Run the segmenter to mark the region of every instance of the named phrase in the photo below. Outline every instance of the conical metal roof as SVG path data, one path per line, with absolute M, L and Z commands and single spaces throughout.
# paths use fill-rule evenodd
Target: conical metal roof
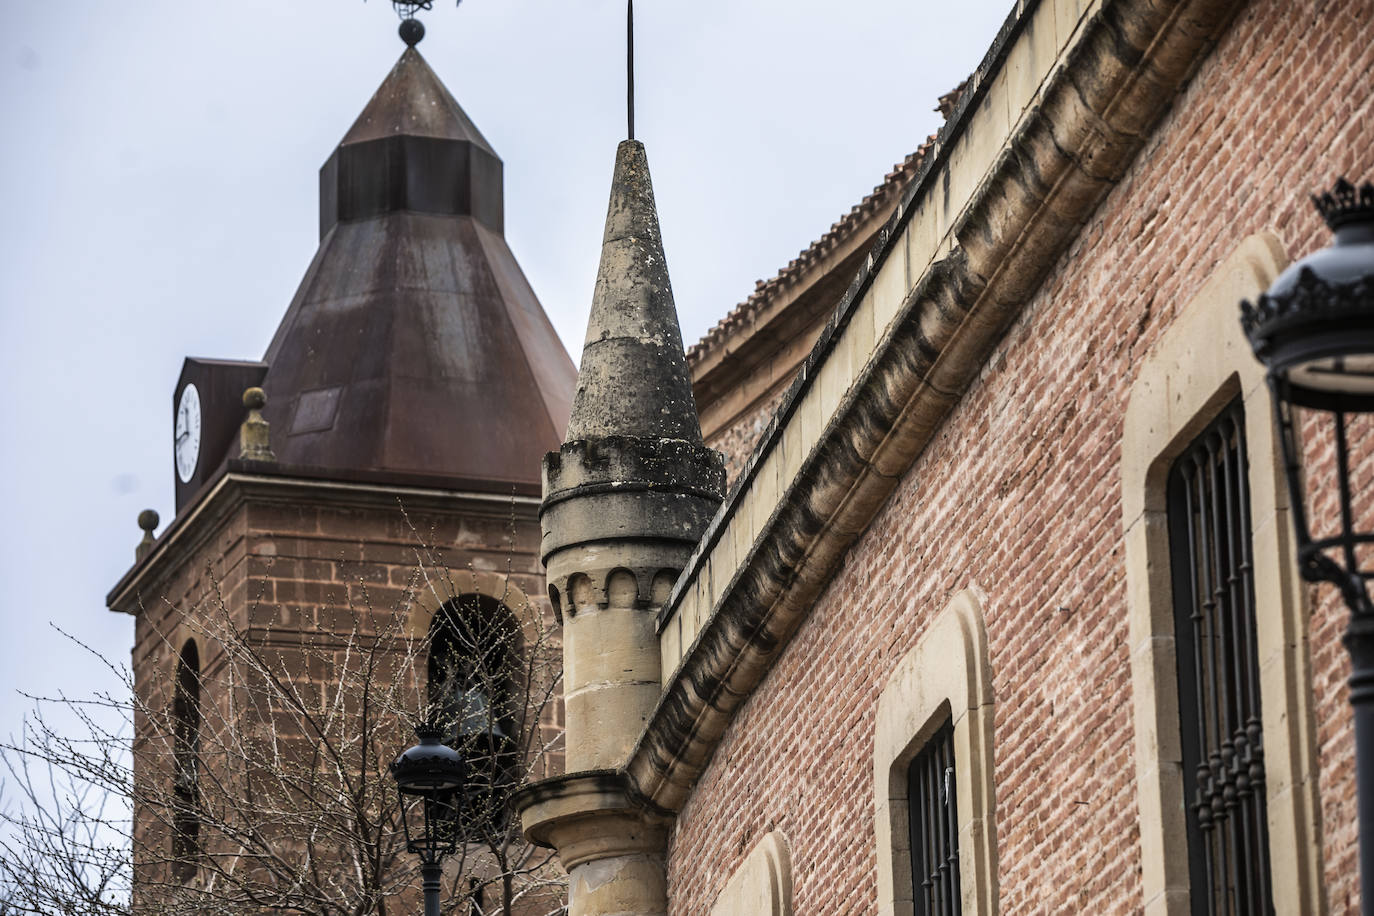
M 410 47 L 402 56 L 321 172 L 321 244 L 266 353 L 267 415 L 279 464 L 368 477 L 425 480 L 481 490 L 537 492 L 540 455 L 557 446 L 568 418 L 576 371 L 503 237 L 501 161 L 417 51 Z

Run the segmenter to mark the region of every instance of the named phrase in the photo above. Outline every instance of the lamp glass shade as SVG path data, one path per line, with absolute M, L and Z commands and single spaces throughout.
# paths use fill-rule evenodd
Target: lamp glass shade
M 1312 391 L 1349 395 L 1357 397 L 1374 397 L 1374 352 L 1321 357 L 1298 363 L 1288 370 L 1289 382 L 1295 386 Z

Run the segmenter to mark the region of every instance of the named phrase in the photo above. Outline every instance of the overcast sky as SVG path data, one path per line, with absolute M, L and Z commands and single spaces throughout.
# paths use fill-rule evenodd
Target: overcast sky
M 0 504 L 4 508 L 0 578 L 0 735 L 17 732 L 28 704 L 16 691 L 87 693 L 111 680 L 52 629 L 60 625 L 122 664 L 132 647 L 133 619 L 105 611 L 104 595 L 131 564 L 143 507 L 172 519 L 172 389 L 185 356 L 260 359 L 317 244 L 317 171 L 402 51 L 390 0 L 284 0 L 39 3 L 0 0 Z M 975 69 L 1013 0 L 705 0 L 696 2 L 641 0 L 637 7 L 637 135 L 647 146 L 674 290 L 688 345 L 831 225 L 940 124 L 934 101 Z M 616 143 L 624 134 L 624 0 L 436 0 L 420 50 L 505 161 L 507 239 L 574 359 L 578 356 L 593 283 Z

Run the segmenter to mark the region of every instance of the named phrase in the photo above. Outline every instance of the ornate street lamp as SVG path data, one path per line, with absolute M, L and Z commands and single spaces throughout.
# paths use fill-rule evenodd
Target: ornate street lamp
M 1357 415 L 1374 413 L 1374 183 L 1356 188 L 1342 177 L 1333 190 L 1312 200 L 1336 237 L 1333 245 L 1311 254 L 1284 271 L 1254 305 L 1243 301 L 1241 322 L 1258 359 L 1267 367 L 1287 478 L 1302 576 L 1310 582 L 1326 581 L 1338 586 L 1351 613 L 1344 641 L 1351 657 L 1350 700 L 1354 710 L 1362 898 L 1364 916 L 1374 916 L 1374 609 L 1367 584 L 1374 575 L 1374 517 L 1359 507 L 1371 505 L 1371 493 L 1352 493 L 1349 430 Z M 1300 468 L 1301 445 L 1298 408 L 1313 412 L 1312 425 L 1331 429 L 1340 515 L 1315 538 L 1310 527 L 1320 493 L 1305 493 Z
M 439 896 L 442 873 L 441 859 L 455 850 L 458 839 L 458 818 L 463 800 L 462 790 L 466 780 L 466 763 L 459 753 L 441 743 L 442 730 L 432 725 L 423 724 L 415 728 L 421 742 L 401 753 L 389 766 L 398 787 L 401 821 L 405 832 L 407 851 L 420 856 L 425 910 L 425 916 L 440 916 Z

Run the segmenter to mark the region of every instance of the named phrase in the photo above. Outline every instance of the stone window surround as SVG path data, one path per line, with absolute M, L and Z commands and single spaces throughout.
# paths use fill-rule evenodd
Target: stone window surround
M 1264 372 L 1240 329 L 1238 303 L 1266 289 L 1289 262 L 1282 243 L 1269 231 L 1247 237 L 1215 270 L 1197 294 L 1178 310 L 1170 328 L 1155 344 L 1132 385 L 1124 423 L 1121 468 L 1130 653 L 1144 910 L 1147 916 L 1187 916 L 1191 913 L 1167 512 L 1167 475 L 1172 462 L 1217 413 L 1237 395 L 1243 398 L 1249 469 L 1257 644 L 1260 668 L 1271 872 L 1276 913 L 1324 914 L 1316 769 L 1316 746 L 1304 588 L 1298 576 L 1287 496 Z
M 527 639 L 535 638 L 533 615 L 539 614 L 541 609 L 533 602 L 508 574 L 486 571 L 430 569 L 426 568 L 419 583 L 415 586 L 411 604 L 406 619 L 406 633 L 411 638 L 421 640 L 428 636 L 433 620 L 443 606 L 449 602 L 467 595 L 481 595 L 501 603 L 513 614 Z
M 878 701 L 875 730 L 874 771 L 878 882 L 878 911 L 881 916 L 911 916 L 914 910 L 909 841 L 907 767 L 940 725 L 952 719 L 954 729 L 961 898 L 961 912 L 974 916 L 992 916 L 998 912 L 997 856 L 993 762 L 993 694 L 987 635 L 980 600 L 973 588 L 956 593 L 910 651 L 896 664 Z
M 785 834 L 775 829 L 766 835 L 754 847 L 732 876 L 710 910 L 710 916 L 792 916 L 792 883 L 790 850 Z

